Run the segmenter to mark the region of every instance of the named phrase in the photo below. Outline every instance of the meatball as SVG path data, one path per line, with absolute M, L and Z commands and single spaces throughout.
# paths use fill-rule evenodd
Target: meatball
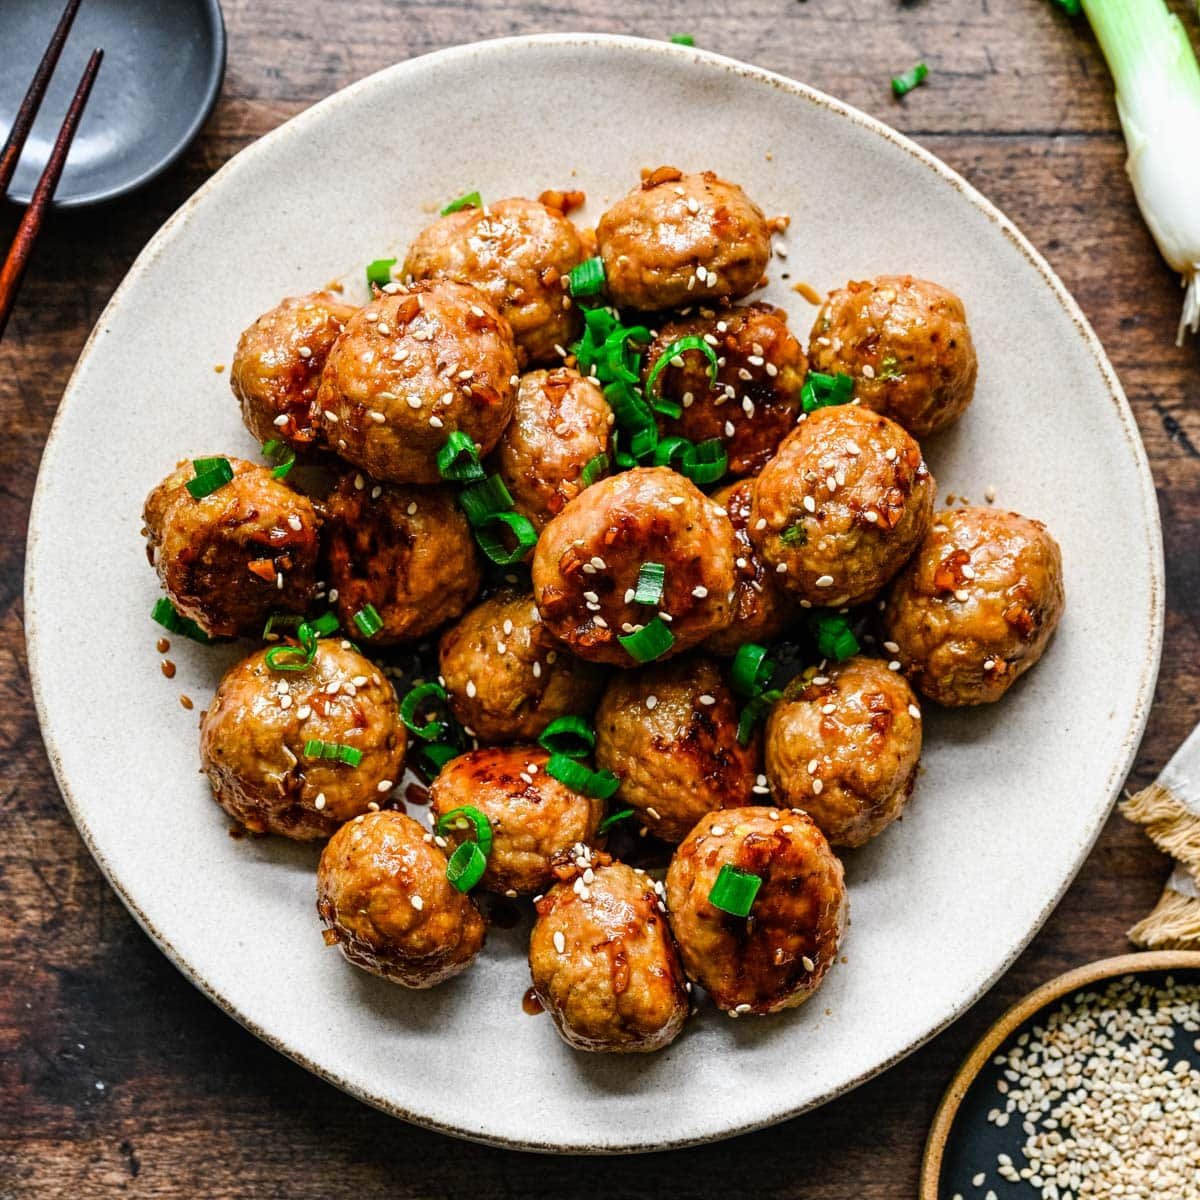
M 977 360 L 961 299 L 938 284 L 905 276 L 881 276 L 865 282 L 852 282 L 830 294 L 819 311 L 810 338 L 809 355 L 813 371 L 848 374 L 855 379 L 855 396 L 867 407 L 890 417 L 919 439 L 937 432 L 961 416 L 971 401 L 977 376 Z
M 767 719 L 765 738 L 766 773 L 779 804 L 804 808 L 834 847 L 858 847 L 871 840 L 902 813 L 915 783 L 921 748 L 920 710 L 906 680 L 881 660 L 858 656 L 826 667 L 820 675 L 793 680 Z
M 655 391 L 684 408 L 680 418 L 659 420 L 663 436 L 683 436 L 695 442 L 716 438 L 725 444 L 731 473 L 739 477 L 759 472 L 794 426 L 801 409 L 801 392 L 807 369 L 803 348 L 787 329 L 785 311 L 766 304 L 753 304 L 708 311 L 664 324 L 646 353 L 644 376 L 647 380 L 668 347 L 686 337 L 702 337 L 719 357 L 715 384 L 710 381 L 710 360 L 698 349 L 687 350 L 663 367 L 655 384 Z
M 666 654 L 679 653 L 728 625 L 732 619 L 736 544 L 730 519 L 688 480 L 667 468 L 638 468 L 601 481 L 586 489 L 546 526 L 536 546 L 532 568 L 535 601 L 548 630 L 580 658 L 630 667 L 637 662 L 617 639 L 634 631 L 660 614 L 675 640 Z M 656 605 L 636 604 L 634 595 L 641 566 L 651 561 L 666 568 L 662 597 Z
M 484 601 L 443 634 L 440 646 L 440 670 L 455 717 L 482 742 L 535 740 L 551 722 L 562 716 L 591 714 L 603 685 L 602 669 L 568 654 L 545 629 L 530 596 L 504 590 Z
M 493 844 L 480 885 L 486 889 L 511 896 L 541 892 L 555 880 L 555 866 L 569 857 L 572 847 L 594 843 L 604 812 L 604 802 L 578 793 L 545 772 L 549 755 L 537 746 L 476 749 L 449 761 L 432 784 L 429 795 L 433 813 L 438 819 L 455 809 L 470 805 L 484 814 L 492 826 Z M 454 844 L 477 837 L 473 824 L 461 829 L 451 828 L 445 838 Z
M 578 316 L 563 285 L 563 278 L 586 257 L 576 226 L 561 212 L 531 199 L 514 198 L 446 215 L 422 231 L 411 244 L 404 262 L 404 274 L 418 280 L 443 279 L 473 286 L 485 294 L 512 329 L 516 344 L 527 362 L 555 361 L 558 356 L 556 347 L 564 347 L 577 336 Z
M 570 882 L 559 883 L 535 904 L 538 915 L 531 934 L 529 960 L 534 990 L 565 1041 L 575 1049 L 614 1053 L 652 1052 L 670 1044 L 681 1031 L 689 1011 L 687 985 L 654 881 L 623 863 L 596 866 L 591 882 L 579 890 Z
M 749 535 L 748 525 L 751 510 L 752 480 L 744 480 L 713 493 L 712 500 L 725 509 L 733 526 L 737 543 L 736 576 L 733 622 L 712 635 L 704 643 L 705 649 L 715 654 L 733 656 L 745 642 L 769 642 L 782 635 L 796 618 L 798 605 L 795 598 L 782 586 L 778 572 L 768 570 L 758 556 Z
M 344 627 L 355 634 L 354 616 L 368 604 L 373 605 L 384 625 L 369 639 L 374 646 L 419 639 L 461 614 L 475 597 L 482 583 L 482 568 L 471 530 L 450 488 L 379 485 L 352 471 L 341 478 L 326 501 L 325 550 L 328 584 L 337 594 L 337 607 Z
M 194 461 L 183 461 L 147 496 L 143 516 L 149 558 L 175 608 L 213 637 L 257 633 L 272 612 L 304 612 L 315 587 L 318 552 L 318 517 L 310 501 L 272 476 L 271 469 L 229 456 L 234 479 L 197 500 L 186 488 L 195 475 Z
M 319 431 L 314 406 L 322 373 L 329 350 L 356 308 L 331 292 L 318 292 L 286 299 L 263 315 L 241 334 L 230 370 L 230 385 L 240 404 L 245 425 L 257 441 L 282 440 L 298 452 L 310 448 L 317 440 Z
M 997 701 L 1015 681 L 1039 660 L 1060 620 L 1064 604 L 1061 551 L 1043 523 L 1014 513 L 982 508 L 965 508 L 939 513 L 927 537 L 892 589 L 883 617 L 888 646 L 920 693 L 948 707 Z
M 572 369 L 562 368 L 549 371 L 535 371 L 521 377 L 514 415 L 495 452 L 496 469 L 513 497 L 513 508 L 530 520 L 539 531 L 585 488 L 581 476 L 590 459 L 608 452 L 613 415 L 599 387 Z
M 661 166 L 646 176 L 640 185 L 602 215 L 595 233 L 605 270 L 608 296 L 616 306 L 656 312 L 713 299 L 737 299 L 750 293 L 761 281 L 771 253 L 771 228 L 763 214 L 738 185 L 720 179 L 712 172 L 685 175 L 674 167 Z
M 800 810 L 753 808 L 707 814 L 676 850 L 667 873 L 666 888 L 671 924 L 687 974 L 707 991 L 717 1006 L 731 1015 L 768 1014 L 801 1004 L 815 991 L 834 962 L 847 924 L 847 900 L 842 865 L 811 818 Z M 760 877 L 761 883 L 747 919 L 717 909 L 708 898 L 724 865 Z
M 484 920 L 474 902 L 451 885 L 446 878 L 447 858 L 417 821 L 397 811 L 380 811 L 359 816 L 339 829 L 323 850 L 317 874 L 317 910 L 326 928 L 326 943 L 339 945 L 346 959 L 354 965 L 409 989 L 430 988 L 464 971 L 483 946 L 486 932 Z
M 310 664 L 299 670 L 275 670 L 266 662 L 270 649 L 257 652 L 228 670 L 201 722 L 201 762 L 218 804 L 244 828 L 253 833 L 276 833 L 298 840 L 324 839 L 345 822 L 383 800 L 400 777 L 407 743 L 393 688 L 374 665 L 339 639 L 318 640 Z M 352 748 L 362 755 L 355 765 L 306 753 L 313 740 Z
M 851 404 L 817 409 L 802 421 L 753 483 L 749 533 L 763 561 L 803 603 L 831 606 L 856 604 L 872 598 L 900 569 L 929 529 L 936 485 L 922 458 L 920 447 L 900 426 L 878 414 Z
M 481 455 L 491 452 L 511 416 L 515 400 L 517 362 L 511 331 L 482 293 L 466 285 L 446 281 L 414 284 L 406 290 L 382 295 L 352 316 L 328 355 L 317 400 L 327 442 L 340 456 L 378 478 L 399 483 L 436 483 L 441 478 L 436 457 L 452 433 L 460 430 L 474 441 Z
M 706 812 L 750 804 L 757 784 L 757 743 L 742 748 L 737 741 L 738 712 L 736 702 L 714 662 L 704 658 L 689 658 L 613 676 L 596 713 L 596 765 L 614 772 L 621 780 L 617 800 L 634 808 L 651 833 L 671 842 L 681 841 Z

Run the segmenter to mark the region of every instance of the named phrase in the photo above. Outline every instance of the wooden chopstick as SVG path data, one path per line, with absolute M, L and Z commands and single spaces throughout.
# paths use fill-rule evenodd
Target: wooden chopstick
M 103 51 L 98 48 L 92 52 L 29 205 L 23 215 L 0 273 L 0 337 L 2 337 L 23 275 L 35 241 L 56 188 L 72 142 L 103 58 Z
M 29 132 L 35 120 L 48 85 L 82 0 L 69 0 L 17 113 L 3 149 L 0 153 L 0 195 L 5 194 L 14 174 Z

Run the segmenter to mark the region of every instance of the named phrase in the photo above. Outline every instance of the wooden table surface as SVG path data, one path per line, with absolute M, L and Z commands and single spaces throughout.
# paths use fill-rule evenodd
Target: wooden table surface
M 888 1073 L 832 1104 L 780 1127 L 702 1149 L 604 1161 L 529 1156 L 455 1141 L 386 1118 L 318 1080 L 256 1040 L 195 991 L 139 930 L 102 878 L 74 831 L 48 767 L 30 700 L 22 637 L 22 576 L 26 522 L 41 446 L 74 360 L 113 289 L 157 226 L 228 157 L 313 102 L 387 64 L 455 43 L 520 33 L 598 29 L 654 37 L 691 32 L 698 44 L 804 80 L 890 122 L 942 157 L 1008 212 L 1050 260 L 1089 315 L 1129 394 L 1151 459 L 1163 518 L 1168 578 L 1166 646 L 1155 708 L 1130 787 L 1149 781 L 1200 715 L 1200 341 L 1180 350 L 1173 343 L 1181 293 L 1138 218 L 1127 182 L 1108 74 L 1084 22 L 1062 19 L 1045 0 L 735 0 L 729 3 L 549 0 L 336 0 L 226 0 L 230 64 L 216 113 L 182 162 L 146 191 L 102 210 L 55 214 L 40 244 L 0 353 L 0 622 L 0 814 L 0 1197 L 79 1195 L 318 1197 L 566 1198 L 604 1191 L 623 1197 L 728 1195 L 885 1200 L 914 1196 L 922 1142 L 942 1090 L 965 1051 L 1000 1012 L 1029 988 L 1063 969 L 1126 950 L 1125 929 L 1156 901 L 1167 866 L 1138 832 L 1114 816 L 1066 899 L 1010 973 L 957 1025 Z M 930 81 L 900 105 L 888 93 L 889 76 L 921 59 L 930 64 Z M 1192 3 L 1174 5 L 1199 36 Z M 5 245 L 16 221 L 11 210 L 0 216 Z M 103 597 L 92 634 L 103 649 Z

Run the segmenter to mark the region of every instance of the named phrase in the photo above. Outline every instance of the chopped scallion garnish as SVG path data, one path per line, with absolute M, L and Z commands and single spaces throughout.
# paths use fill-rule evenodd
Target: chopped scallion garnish
M 499 475 L 493 474 L 484 481 L 465 488 L 459 495 L 459 503 L 472 526 L 476 526 L 494 513 L 511 511 L 513 503 L 513 498 Z
M 444 480 L 452 482 L 466 482 L 484 479 L 484 473 L 475 444 L 467 434 L 461 431 L 453 431 L 437 455 L 437 463 L 440 475 Z
M 375 607 L 370 602 L 354 614 L 354 622 L 364 637 L 371 638 L 383 628 L 383 621 Z
M 297 614 L 273 614 L 268 619 L 263 629 L 262 640 L 266 641 L 278 639 L 277 629 L 295 631 L 302 622 L 302 617 Z
M 392 282 L 392 269 L 397 261 L 396 257 L 376 259 L 366 266 L 366 280 L 369 288 L 373 285 L 382 288 Z
M 446 870 L 446 879 L 458 890 L 464 893 L 469 892 L 478 883 L 485 873 L 487 859 L 477 842 L 469 841 L 460 844 L 449 858 Z
M 598 828 L 599 834 L 605 834 L 613 827 L 620 822 L 625 820 L 634 815 L 634 809 L 630 808 L 626 808 L 609 814 L 602 820 Z
M 634 601 L 639 604 L 657 606 L 662 602 L 665 585 L 665 565 L 655 562 L 643 562 L 639 568 L 635 589 Z
M 278 439 L 271 439 L 262 445 L 261 450 L 263 457 L 273 464 L 272 474 L 274 478 L 283 479 L 289 473 L 296 461 L 296 454 L 294 449 L 286 443 Z
M 434 743 L 452 728 L 449 718 L 445 715 L 440 718 L 433 718 L 422 724 L 418 724 L 418 713 L 428 707 L 436 707 L 443 715 L 448 712 L 448 697 L 443 687 L 435 682 L 427 682 L 412 688 L 400 703 L 399 714 L 403 723 L 410 732 L 423 741 Z
M 570 758 L 584 758 L 593 750 L 596 740 L 595 730 L 582 717 L 567 715 L 550 722 L 538 739 L 539 744 L 551 754 L 563 755 Z
M 712 346 L 700 335 L 689 335 L 670 344 L 656 360 L 645 381 L 645 392 L 652 398 L 659 394 L 656 385 L 663 370 L 676 359 L 691 351 L 700 351 L 708 361 L 708 369 L 710 384 L 716 384 L 718 368 L 718 357 Z
M 618 641 L 636 662 L 643 663 L 653 661 L 665 654 L 673 647 L 675 640 L 666 623 L 656 616 L 652 621 L 631 634 L 619 636 Z
M 737 731 L 737 742 L 743 747 L 748 745 L 759 722 L 781 697 L 783 693 L 778 688 L 762 692 L 748 701 L 741 711 Z
M 439 817 L 435 825 L 435 832 L 443 836 L 452 831 L 473 828 L 475 835 L 475 841 L 485 858 L 490 854 L 493 843 L 493 833 L 490 821 L 482 811 L 472 806 L 462 806 L 451 810 Z
M 720 910 L 743 919 L 749 915 L 761 885 L 762 881 L 760 877 L 727 864 L 723 864 L 709 893 L 708 902 Z
M 509 511 L 489 514 L 478 522 L 474 529 L 476 541 L 487 557 L 498 565 L 510 565 L 522 561 L 537 542 L 537 531 L 531 522 L 524 516 L 515 512 Z M 506 533 L 512 538 L 512 546 L 506 545 Z
M 802 388 L 801 396 L 803 411 L 808 414 L 820 407 L 839 405 L 846 403 L 852 398 L 854 386 L 853 377 L 843 374 L 830 375 L 817 372 L 810 372 Z
M 928 66 L 922 62 L 915 65 L 909 70 L 891 79 L 891 85 L 892 91 L 897 98 L 902 97 L 926 80 L 928 73 Z
M 324 741 L 320 739 L 310 739 L 305 742 L 303 753 L 305 758 L 337 761 L 352 767 L 360 766 L 364 753 L 358 748 L 342 743 Z
M 678 45 L 691 46 L 695 45 L 694 36 L 687 34 L 675 34 L 670 36 L 670 42 Z
M 201 644 L 210 644 L 214 640 L 199 627 L 194 621 L 179 614 L 170 600 L 166 597 L 159 597 L 152 609 L 151 615 L 153 619 L 169 631 L 189 638 Z
M 551 755 L 545 767 L 545 772 L 569 788 L 589 797 L 599 799 L 607 799 L 615 793 L 621 784 L 619 778 L 609 770 L 594 771 L 572 757 L 561 753 Z
M 610 462 L 607 454 L 599 453 L 589 460 L 581 472 L 580 479 L 585 488 L 590 486 L 594 483 L 609 470 Z
M 745 698 L 752 698 L 760 694 L 770 683 L 776 664 L 767 657 L 767 648 L 757 643 L 747 642 L 740 646 L 733 660 L 730 680 L 733 690 L 739 695 Z
M 196 499 L 201 499 L 218 490 L 234 478 L 234 471 L 228 460 L 223 457 L 212 457 L 193 460 L 194 477 L 186 483 L 187 490 Z
M 575 298 L 584 298 L 594 296 L 603 291 L 606 281 L 605 271 L 602 259 L 597 256 L 586 260 L 571 269 L 568 278 L 570 295 Z
M 786 545 L 797 545 L 804 546 L 807 542 L 807 531 L 803 521 L 799 520 L 782 529 L 779 540 Z
M 676 436 L 659 441 L 654 451 L 654 460 L 657 465 L 669 466 L 698 485 L 706 485 L 717 481 L 724 476 L 728 468 L 728 454 L 720 439 L 714 438 L 696 444 L 685 438 Z
M 814 613 L 809 615 L 809 624 L 821 656 L 841 662 L 858 652 L 859 644 L 846 617 L 836 613 Z
M 444 216 L 469 208 L 478 208 L 482 206 L 480 191 L 473 191 L 464 194 L 451 201 L 440 210 L 440 215 Z
M 414 754 L 417 764 L 427 773 L 430 778 L 436 777 L 446 763 L 459 756 L 463 752 L 460 748 L 454 745 L 442 742 L 434 742 L 417 746 L 414 750 Z

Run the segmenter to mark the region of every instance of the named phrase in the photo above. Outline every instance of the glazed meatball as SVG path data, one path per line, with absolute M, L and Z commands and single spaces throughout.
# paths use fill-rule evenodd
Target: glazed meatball
M 380 296 L 352 316 L 327 356 L 317 401 L 327 442 L 342 457 L 379 479 L 403 483 L 436 483 L 441 480 L 436 457 L 453 431 L 462 431 L 474 441 L 481 455 L 490 453 L 511 416 L 515 400 L 517 363 L 511 331 L 485 296 L 474 288 L 447 281 L 414 284 L 408 289 Z
M 722 180 L 713 173 L 687 174 L 665 165 L 646 175 L 641 185 L 610 208 L 597 223 L 596 239 L 605 270 L 608 296 L 616 306 L 657 312 L 707 300 L 742 298 L 760 284 L 771 253 L 771 228 L 761 211 L 736 184 Z
M 213 637 L 258 633 L 271 612 L 304 612 L 315 587 L 318 552 L 318 518 L 311 502 L 272 476 L 271 469 L 229 456 L 234 479 L 198 500 L 186 488 L 195 475 L 194 460 L 181 462 L 146 498 L 143 515 L 149 558 L 175 608 Z
M 447 858 L 417 821 L 397 811 L 381 811 L 360 816 L 340 828 L 323 850 L 317 876 L 317 910 L 326 928 L 326 943 L 339 945 L 346 959 L 354 965 L 409 989 L 430 988 L 464 971 L 483 946 L 486 932 L 484 919 L 471 899 L 454 888 L 446 878 Z
M 654 835 L 674 843 L 682 840 L 704 814 L 717 809 L 738 807 L 751 803 L 756 782 L 758 752 L 756 742 L 744 748 L 737 741 L 738 709 L 716 665 L 706 658 L 689 658 L 613 676 L 596 712 L 596 760 L 598 767 L 613 771 L 621 780 L 617 801 L 634 808 L 642 821 Z
M 318 292 L 286 299 L 263 315 L 241 334 L 230 370 L 230 385 L 240 404 L 244 423 L 257 441 L 282 440 L 299 452 L 312 447 L 319 438 L 314 406 L 322 373 L 329 349 L 356 308 L 331 292 Z
M 534 741 L 551 722 L 565 715 L 590 715 L 603 687 L 603 669 L 572 656 L 545 630 L 531 597 L 505 590 L 485 600 L 444 633 L 441 640 L 439 663 L 452 710 L 459 721 L 481 742 Z
M 650 1052 L 666 1047 L 681 1031 L 690 1007 L 683 972 L 654 881 L 625 864 L 616 862 L 594 868 L 592 881 L 579 891 L 571 882 L 560 882 L 535 904 L 538 914 L 530 940 L 529 960 L 534 990 L 565 1041 L 575 1049 L 613 1053 Z
M 512 496 L 514 509 L 529 519 L 539 531 L 585 488 L 581 476 L 590 459 L 608 452 L 613 415 L 599 387 L 572 369 L 562 368 L 549 371 L 535 371 L 521 377 L 514 415 L 495 452 L 495 467 Z
M 847 923 L 847 901 L 842 865 L 815 823 L 803 811 L 757 807 L 707 814 L 676 850 L 667 873 L 666 888 L 671 924 L 687 974 L 707 991 L 717 1006 L 731 1015 L 764 1015 L 799 1005 L 815 991 L 834 962 Z M 761 883 L 747 919 L 718 910 L 708 898 L 724 865 L 760 877 Z
M 920 693 L 944 705 L 963 706 L 997 701 L 1015 681 L 1039 660 L 1060 620 L 1064 604 L 1061 552 L 1057 543 L 1041 522 L 1010 512 L 981 508 L 965 508 L 939 513 L 927 537 L 892 589 L 883 618 L 888 645 Z
M 472 533 L 451 488 L 380 485 L 354 471 L 342 476 L 326 501 L 325 550 L 327 581 L 337 595 L 336 604 L 344 628 L 358 636 L 353 617 L 368 604 L 373 605 L 382 621 L 383 627 L 369 639 L 376 646 L 419 639 L 462 613 L 478 593 L 482 580 L 482 569 Z
M 644 382 L 669 347 L 685 337 L 702 337 L 718 357 L 716 383 L 711 382 L 709 359 L 698 349 L 686 350 L 663 367 L 655 383 L 656 393 L 683 406 L 681 417 L 660 419 L 663 436 L 682 436 L 696 442 L 715 438 L 726 445 L 730 474 L 743 476 L 759 472 L 794 426 L 801 409 L 801 390 L 808 367 L 802 347 L 787 329 L 785 311 L 766 304 L 754 304 L 708 311 L 664 324 L 645 355 Z
M 795 598 L 781 585 L 778 573 L 767 569 L 759 557 L 749 536 L 748 525 L 751 510 L 752 480 L 744 480 L 713 493 L 712 500 L 726 510 L 735 532 L 738 553 L 735 562 L 736 577 L 733 621 L 729 626 L 711 635 L 704 643 L 705 649 L 715 654 L 733 656 L 745 642 L 763 643 L 779 637 L 795 620 L 798 606 Z
M 547 525 L 536 546 L 532 568 L 535 601 L 548 630 L 580 658 L 628 667 L 637 663 L 617 639 L 634 631 L 661 613 L 675 641 L 666 654 L 679 653 L 728 625 L 732 618 L 736 544 L 730 519 L 688 480 L 667 468 L 638 468 L 598 482 L 584 491 Z M 658 605 L 640 605 L 633 600 L 640 567 L 650 561 L 666 567 L 663 594 Z
M 318 640 L 310 665 L 301 670 L 275 670 L 266 662 L 270 649 L 253 654 L 227 671 L 201 721 L 201 762 L 218 804 L 244 828 L 253 833 L 277 833 L 300 841 L 326 838 L 343 823 L 383 800 L 401 776 L 407 737 L 398 716 L 395 692 L 376 667 L 339 639 Z M 306 754 L 306 747 L 314 740 L 355 748 L 362 756 L 356 765 Z
M 605 803 L 576 792 L 545 772 L 550 756 L 536 745 L 478 749 L 448 761 L 430 788 L 430 802 L 436 819 L 460 807 L 471 806 L 483 813 L 492 825 L 493 844 L 480 887 L 511 896 L 541 892 L 555 880 L 555 866 L 569 858 L 572 847 L 595 842 Z M 465 828 L 451 828 L 445 838 L 453 845 L 476 838 L 475 826 L 465 822 Z
M 900 426 L 878 414 L 851 404 L 817 409 L 794 430 L 754 482 L 749 533 L 763 561 L 803 603 L 830 606 L 857 604 L 872 598 L 899 571 L 929 528 L 936 485 L 922 458 L 920 447 Z
M 920 710 L 906 680 L 882 660 L 855 656 L 842 663 L 828 665 L 820 675 L 794 679 L 768 717 L 765 735 L 766 772 L 776 800 L 782 805 L 802 808 L 817 824 L 834 847 L 858 847 L 871 840 L 902 813 L 915 783 L 921 748 Z
M 555 346 L 564 347 L 577 337 L 578 316 L 563 286 L 563 279 L 585 256 L 583 244 L 573 223 L 562 212 L 530 199 L 514 198 L 446 215 L 421 232 L 410 246 L 404 264 L 404 274 L 417 280 L 443 279 L 471 285 L 483 292 L 512 329 L 517 345 L 528 362 L 554 361 L 558 356 Z
M 810 338 L 809 355 L 813 371 L 848 374 L 855 379 L 855 395 L 863 405 L 892 418 L 915 437 L 922 438 L 940 430 L 961 416 L 973 397 L 978 364 L 961 299 L 940 285 L 908 276 L 883 276 L 864 282 L 852 282 L 830 294 L 819 311 Z

